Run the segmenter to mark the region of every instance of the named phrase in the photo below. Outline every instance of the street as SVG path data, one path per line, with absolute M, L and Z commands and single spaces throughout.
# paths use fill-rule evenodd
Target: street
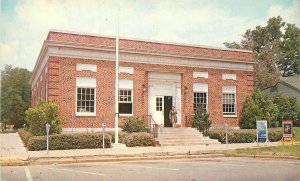
M 1 180 L 4 181 L 33 181 L 44 181 L 51 180 L 56 181 L 60 180 L 67 181 L 77 181 L 84 180 L 88 181 L 99 180 L 114 180 L 118 181 L 125 180 L 150 180 L 234 180 L 283 180 L 300 181 L 300 160 L 283 160 L 248 158 L 226 158 L 220 157 L 218 158 L 186 159 L 170 160 L 159 160 L 120 162 L 83 163 L 74 164 L 31 166 L 23 166 L 1 167 Z

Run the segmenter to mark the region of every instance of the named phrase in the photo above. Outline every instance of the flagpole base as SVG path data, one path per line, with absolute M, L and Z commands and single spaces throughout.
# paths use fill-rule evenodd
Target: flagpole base
M 117 143 L 112 143 L 111 146 L 111 148 L 126 148 L 126 145 L 125 144 Z

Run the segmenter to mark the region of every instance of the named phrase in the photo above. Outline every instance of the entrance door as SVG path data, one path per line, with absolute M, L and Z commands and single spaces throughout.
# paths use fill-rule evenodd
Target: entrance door
M 155 101 L 155 111 L 154 118 L 157 124 L 163 124 L 164 116 L 164 97 L 162 96 L 156 96 Z
M 164 105 L 163 103 L 164 107 L 164 127 L 172 127 L 172 123 L 170 123 L 169 114 L 172 107 L 172 96 L 164 96 Z

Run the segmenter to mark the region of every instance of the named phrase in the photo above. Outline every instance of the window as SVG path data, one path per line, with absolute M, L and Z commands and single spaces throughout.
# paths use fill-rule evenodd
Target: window
M 120 91 L 119 89 L 119 113 L 122 114 L 132 114 L 132 90 L 121 89 Z
M 76 80 L 76 116 L 96 116 L 96 80 L 95 78 L 81 77 L 77 77 Z
M 156 111 L 162 111 L 162 101 L 163 103 L 162 97 L 157 97 L 156 100 Z
M 130 115 L 134 114 L 133 113 L 133 99 L 132 95 L 133 91 L 133 81 L 131 80 L 120 79 L 119 82 L 119 114 Z
M 194 111 L 196 111 L 198 107 L 199 106 L 203 106 L 201 107 L 205 110 L 203 111 L 207 111 L 207 93 L 205 92 L 194 92 Z
M 95 88 L 77 88 L 77 112 L 81 112 L 94 113 L 95 111 Z
M 224 86 L 223 89 L 223 115 L 236 115 L 236 87 L 234 86 Z
M 194 101 L 193 106 L 195 112 L 199 106 L 203 106 L 202 107 L 206 112 L 208 109 L 208 84 L 202 83 L 194 83 L 193 86 L 194 97 Z

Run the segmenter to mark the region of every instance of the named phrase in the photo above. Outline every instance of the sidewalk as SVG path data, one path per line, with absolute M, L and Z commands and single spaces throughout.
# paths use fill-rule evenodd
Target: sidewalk
M 60 150 L 50 150 L 48 155 L 46 151 L 27 151 L 19 137 L 18 133 L 9 133 L 7 134 L 0 134 L 1 152 L 1 165 L 43 164 L 56 163 L 68 163 L 94 161 L 114 161 L 127 160 L 150 159 L 184 158 L 197 157 L 220 156 L 219 152 L 226 150 L 226 145 L 224 144 L 200 145 L 190 146 L 146 147 L 133 147 L 119 148 L 93 149 Z M 241 144 L 229 144 L 228 147 L 229 150 L 241 148 L 246 148 L 257 147 L 257 143 L 245 143 Z M 276 146 L 280 143 L 275 142 L 267 144 L 270 146 Z
M 19 133 L 7 133 L 3 134 L 0 134 L 0 138 L 1 156 L 0 161 L 2 166 L 2 163 L 9 163 L 22 162 L 28 160 L 28 153 L 21 140 L 18 134 Z

